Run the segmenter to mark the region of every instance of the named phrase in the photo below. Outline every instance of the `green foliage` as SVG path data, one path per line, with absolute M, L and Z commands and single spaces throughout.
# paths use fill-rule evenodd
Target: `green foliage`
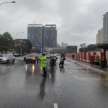
M 10 33 L 6 32 L 4 34 L 0 34 L 0 51 L 11 51 L 9 50 L 13 49 L 14 45 L 14 42 L 12 37 Z

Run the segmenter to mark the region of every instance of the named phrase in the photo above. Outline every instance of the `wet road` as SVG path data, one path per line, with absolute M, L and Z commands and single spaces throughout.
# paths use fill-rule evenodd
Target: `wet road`
M 107 108 L 108 106 L 108 85 L 107 80 L 103 80 L 100 76 L 95 73 L 92 72 L 86 68 L 82 67 L 75 62 L 70 61 L 66 61 L 65 64 L 65 69 L 60 71 L 58 67 L 58 66 L 53 70 L 51 74 L 49 74 L 47 79 L 43 78 L 41 74 L 37 65 L 25 65 L 22 60 L 17 60 L 15 64 L 16 65 L 7 65 L 1 64 L 0 67 L 0 108 L 64 108 L 68 107 L 69 108 Z

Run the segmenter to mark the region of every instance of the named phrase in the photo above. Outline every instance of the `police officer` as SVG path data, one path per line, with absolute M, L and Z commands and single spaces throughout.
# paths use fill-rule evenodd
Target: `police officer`
M 40 61 L 40 66 L 41 70 L 43 73 L 43 77 L 46 77 L 47 75 L 47 58 L 44 52 L 40 57 L 39 59 Z

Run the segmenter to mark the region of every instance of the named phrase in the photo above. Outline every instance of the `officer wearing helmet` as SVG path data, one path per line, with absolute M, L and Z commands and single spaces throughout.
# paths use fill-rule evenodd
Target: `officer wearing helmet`
M 43 77 L 46 77 L 47 75 L 47 58 L 45 54 L 46 53 L 42 53 L 42 54 L 39 59 L 40 61 L 40 68 L 43 73 Z

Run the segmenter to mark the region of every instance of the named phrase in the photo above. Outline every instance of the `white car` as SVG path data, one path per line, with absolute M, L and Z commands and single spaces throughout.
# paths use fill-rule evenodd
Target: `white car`
M 15 62 L 15 57 L 11 54 L 0 54 L 0 63 L 10 63 L 14 64 Z

